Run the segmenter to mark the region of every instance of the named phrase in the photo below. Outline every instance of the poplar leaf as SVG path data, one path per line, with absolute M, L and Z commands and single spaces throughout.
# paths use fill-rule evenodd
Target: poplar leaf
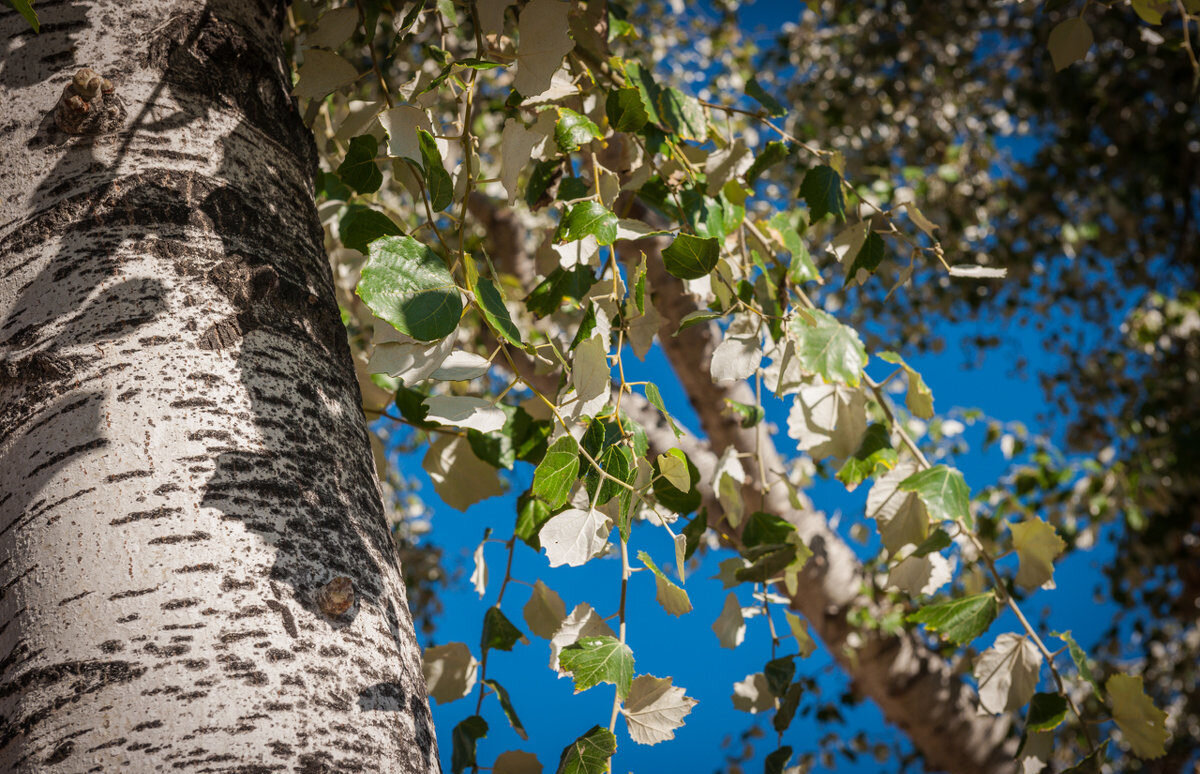
M 539 538 L 552 567 L 564 565 L 580 566 L 603 550 L 608 540 L 610 524 L 607 516 L 598 510 L 570 508 L 552 517 L 541 529 Z
M 840 221 L 845 220 L 845 201 L 841 186 L 842 179 L 840 174 L 828 165 L 821 165 L 808 171 L 801 185 L 800 195 L 804 198 L 810 212 L 810 221 L 814 223 L 825 215 L 831 213 Z
M 686 493 L 691 490 L 692 482 L 685 457 L 667 452 L 659 455 L 656 459 L 658 469 L 661 475 L 665 477 L 669 483 L 681 492 Z
M 745 482 L 745 471 L 733 445 L 727 447 L 719 460 L 714 476 L 713 488 L 724 511 L 726 518 L 734 528 L 740 523 L 744 507 L 741 490 Z M 697 507 L 699 503 L 699 497 L 697 497 Z
M 367 194 L 378 190 L 382 183 L 382 174 L 375 160 L 378 149 L 377 140 L 370 134 L 353 137 L 344 159 L 337 169 L 338 176 L 347 184 L 361 194 Z
M 899 489 L 916 493 L 924 504 L 931 518 L 935 520 L 956 521 L 960 520 L 969 528 L 973 528 L 973 520 L 969 508 L 969 491 L 961 473 L 957 470 L 944 465 L 938 465 L 926 470 L 915 473 L 900 482 Z
M 436 212 L 442 211 L 453 202 L 453 184 L 449 174 L 445 169 L 438 147 L 431 133 L 418 127 L 417 132 L 419 149 L 425 174 L 425 182 L 432 209 Z
M 509 620 L 497 606 L 493 606 L 486 611 L 483 623 L 481 637 L 481 648 L 483 652 L 492 649 L 511 651 L 517 642 L 528 644 L 527 638 Z
M 887 582 L 888 588 L 897 588 L 912 596 L 934 594 L 951 580 L 953 573 L 953 567 L 950 561 L 940 554 L 935 552 L 923 556 L 911 555 L 902 560 L 889 570 Z
M 885 472 L 894 467 L 898 459 L 897 451 L 891 446 L 887 425 L 880 423 L 874 423 L 868 427 L 857 450 L 846 461 L 836 476 L 846 487 L 848 491 L 853 491 L 863 481 L 881 471 Z
M 924 381 L 920 373 L 911 368 L 901 356 L 895 352 L 885 351 L 878 354 L 883 361 L 899 365 L 904 369 L 908 383 L 906 398 L 906 407 L 915 416 L 922 419 L 930 419 L 933 415 L 933 397 L 931 391 Z
M 749 675 L 742 681 L 734 683 L 734 692 L 731 697 L 735 709 L 753 714 L 769 711 L 774 708 L 774 696 L 770 691 L 768 682 L 764 674 L 760 672 Z
M 1165 744 L 1169 736 L 1165 726 L 1167 714 L 1156 707 L 1143 690 L 1143 678 L 1118 673 L 1111 676 L 1105 684 L 1108 702 L 1112 710 L 1114 720 L 1137 757 L 1152 759 L 1164 755 L 1166 751 Z
M 371 243 L 367 261 L 363 266 L 356 293 L 376 315 L 392 325 L 395 329 L 420 341 L 431 341 L 448 336 L 456 329 L 463 307 L 460 293 L 444 263 L 431 249 L 409 236 L 385 236 Z
M 517 714 L 515 708 L 507 691 L 499 682 L 493 679 L 485 679 L 483 683 L 492 689 L 501 705 L 502 710 L 514 730 L 522 740 L 527 740 L 528 736 L 526 731 Z
M 597 725 L 576 740 L 563 751 L 556 774 L 603 774 L 610 770 L 610 760 L 616 749 L 616 738 L 607 728 Z
M 580 603 L 562 622 L 551 639 L 550 644 L 551 655 L 549 667 L 561 674 L 559 655 L 564 648 L 576 642 L 582 637 L 595 636 L 603 636 L 616 637 L 615 633 L 601 617 L 586 603 Z
M 735 594 L 731 592 L 727 595 L 721 614 L 711 627 L 718 637 L 721 647 L 732 649 L 737 647 L 743 641 L 745 634 L 745 624 L 740 605 Z
M 719 242 L 716 237 L 703 238 L 687 234 L 680 234 L 661 252 L 665 267 L 670 274 L 681 279 L 694 280 L 707 276 L 717 265 L 720 254 Z
M 382 212 L 357 204 L 352 204 L 347 207 L 338 224 L 338 234 L 343 245 L 365 254 L 369 252 L 369 244 L 382 236 L 396 236 L 403 235 L 404 231 Z
M 997 609 L 994 591 L 924 606 L 906 617 L 907 621 L 925 624 L 927 629 L 938 633 L 958 645 L 967 644 L 984 632 L 996 617 Z
M 605 345 L 599 336 L 595 336 L 587 339 L 576 347 L 572 364 L 571 381 L 575 389 L 579 402 L 585 403 L 602 396 L 606 398 L 609 393 L 611 380 L 611 371 L 607 358 Z
M 1050 731 L 1060 725 L 1065 718 L 1068 710 L 1068 703 L 1065 697 L 1057 693 L 1035 693 L 1031 700 L 1026 721 L 1026 734 Z
M 519 347 L 524 346 L 520 331 L 511 318 L 502 292 L 497 285 L 487 278 L 477 278 L 474 289 L 476 302 L 488 324 L 496 334 L 506 341 Z
M 353 33 L 358 23 L 357 9 L 350 7 L 330 10 L 322 14 L 317 23 L 316 29 L 305 36 L 305 43 L 314 46 L 335 49 L 348 40 Z
M 505 121 L 501 137 L 501 182 L 508 195 L 508 204 L 513 204 L 520 193 L 518 178 L 520 173 L 530 161 L 534 148 L 544 139 L 544 135 L 535 130 L 528 129 L 521 121 L 515 118 L 509 118 Z
M 612 636 L 583 636 L 575 643 L 564 648 L 559 655 L 559 662 L 562 669 L 573 676 L 576 694 L 603 682 L 610 683 L 616 686 L 618 695 L 623 698 L 628 695 L 631 687 L 634 663 L 633 654 L 629 647 Z
M 1070 630 L 1062 632 L 1052 632 L 1052 636 L 1059 638 L 1067 644 L 1069 653 L 1080 675 L 1091 685 L 1097 696 L 1103 698 L 1103 693 L 1092 671 L 1085 651 L 1078 644 L 1073 637 Z
M 536 756 L 531 753 L 517 750 L 511 750 L 500 754 L 495 760 L 492 767 L 492 774 L 542 774 L 543 768 Z
M 808 452 L 814 460 L 832 456 L 838 459 L 846 459 L 858 449 L 867 430 L 865 395 L 859 390 L 834 384 L 805 385 L 795 395 L 792 408 L 788 416 L 788 436 L 797 440 L 798 448 Z
M 669 580 L 645 551 L 638 551 L 638 559 L 654 573 L 656 584 L 656 600 L 668 614 L 678 617 L 691 611 L 692 607 L 687 592 Z
M 637 88 L 612 89 L 608 94 L 605 105 L 607 119 L 614 130 L 620 132 L 637 132 L 645 126 L 649 118 Z
M 980 655 L 975 664 L 974 673 L 978 686 L 980 704 L 986 711 L 996 714 L 1017 711 L 1032 698 L 1039 680 L 1042 657 L 1034 643 L 1025 636 L 1007 633 L 998 636 L 993 646 Z
M 797 315 L 787 329 L 796 342 L 795 357 L 804 370 L 818 374 L 825 382 L 839 382 L 854 387 L 859 386 L 862 370 L 867 362 L 865 349 L 855 330 L 840 323 L 832 316 L 821 310 L 815 310 L 808 313 L 812 323 Z
M 1080 16 L 1064 20 L 1056 25 L 1049 34 L 1048 46 L 1055 71 L 1061 71 L 1075 62 L 1084 59 L 1094 40 L 1092 30 Z
M 452 762 L 451 769 L 454 774 L 460 774 L 467 768 L 476 765 L 476 746 L 477 740 L 486 736 L 488 729 L 486 721 L 478 715 L 473 715 L 468 717 L 455 726 L 452 732 Z
M 451 702 L 470 694 L 476 682 L 478 664 L 465 644 L 460 642 L 426 648 L 422 656 L 422 669 L 428 694 L 440 704 Z
M 574 45 L 568 33 L 570 4 L 553 0 L 533 0 L 520 11 L 518 23 L 518 39 L 514 88 L 525 98 L 538 96 L 550 88 L 552 77 Z
M 552 443 L 535 470 L 532 487 L 533 493 L 547 502 L 550 508 L 558 508 L 565 503 L 574 484 L 577 480 L 580 462 L 577 443 L 570 435 L 564 435 Z
M 886 245 L 882 237 L 874 231 L 870 231 L 846 271 L 844 286 L 849 287 L 855 284 L 862 285 L 876 270 L 885 256 L 886 250 Z
M 299 79 L 292 92 L 294 96 L 320 99 L 335 90 L 354 82 L 358 77 L 358 73 L 353 64 L 337 54 L 320 49 L 308 49 L 303 52 L 304 61 L 298 70 Z
M 898 484 L 909 477 L 916 469 L 916 464 L 909 462 L 899 464 L 892 470 L 877 478 L 868 495 L 866 510 L 867 517 L 875 520 L 885 548 L 894 554 L 907 544 L 921 545 L 929 533 L 929 518 L 927 510 L 917 494 L 899 489 Z
M 674 730 L 683 726 L 685 717 L 698 702 L 686 696 L 683 688 L 672 686 L 672 678 L 658 678 L 651 675 L 640 675 L 634 681 L 621 711 L 625 718 L 631 738 L 637 743 L 651 745 L 674 738 Z
M 487 542 L 486 537 L 477 547 L 473 555 L 473 571 L 470 577 L 470 581 L 472 585 L 481 598 L 485 595 L 488 581 L 488 570 L 484 552 L 484 548 Z
M 502 429 L 507 421 L 504 411 L 485 399 L 463 396 L 430 396 L 423 402 L 428 408 L 425 420 L 445 425 L 476 430 L 485 433 Z
M 530 630 L 536 635 L 545 639 L 553 638 L 566 617 L 565 606 L 560 596 L 539 579 L 535 581 L 530 598 L 523 609 L 523 617 Z
M 441 381 L 465 381 L 475 379 L 487 373 L 491 365 L 490 361 L 480 355 L 460 350 L 456 350 L 447 355 L 436 370 L 431 374 L 431 378 Z
M 785 617 L 790 629 L 798 644 L 799 654 L 800 658 L 806 658 L 816 649 L 816 644 L 808 632 L 808 623 L 788 610 L 785 610 Z
M 769 116 L 776 117 L 786 115 L 786 110 L 777 100 L 765 91 L 756 78 L 751 77 L 746 86 L 746 94 L 759 103 L 765 108 Z
M 748 378 L 754 374 L 762 360 L 762 349 L 756 321 L 748 315 L 739 315 L 734 318 L 724 335 L 721 342 L 713 351 L 710 366 L 710 372 L 714 381 L 740 381 Z
M 425 111 L 412 105 L 402 105 L 390 109 L 379 115 L 379 120 L 388 135 L 388 152 L 390 156 L 409 159 L 415 163 L 422 163 L 420 142 L 418 132 L 423 131 L 433 135 L 433 128 L 429 118 Z
M 593 235 L 599 245 L 610 245 L 616 240 L 618 231 L 618 217 L 599 202 L 589 200 L 576 203 L 563 219 L 562 234 L 565 241 L 576 241 Z
M 704 110 L 698 100 L 674 87 L 670 87 L 659 91 L 657 98 L 658 115 L 664 128 L 676 134 L 682 139 L 703 142 L 707 139 L 707 129 Z
M 430 446 L 423 460 L 423 466 L 430 476 L 436 492 L 446 504 L 463 512 L 471 505 L 492 496 L 502 494 L 504 490 L 495 468 L 478 458 L 473 452 L 466 438 L 450 435 L 443 435 Z M 471 481 L 471 486 L 463 486 L 463 481 Z
M 1018 524 L 1009 524 L 1013 537 L 1013 546 L 1019 557 L 1019 567 L 1015 582 L 1023 588 L 1034 589 L 1052 583 L 1054 559 L 1065 550 L 1066 544 L 1057 534 L 1053 526 L 1038 517 L 1034 517 Z

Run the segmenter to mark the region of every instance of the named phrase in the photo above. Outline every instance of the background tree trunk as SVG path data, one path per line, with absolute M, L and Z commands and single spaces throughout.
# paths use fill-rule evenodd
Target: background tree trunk
M 44 30 L 36 36 L 11 9 L 0 10 L 0 96 L 6 117 L 0 120 L 0 768 L 6 771 L 409 771 L 437 771 L 438 758 L 410 615 L 374 476 L 360 400 L 312 199 L 315 149 L 293 106 L 281 39 L 283 7 L 265 0 L 198 3 L 160 0 L 37 4 Z M 112 80 L 119 106 L 109 97 L 110 121 L 95 134 L 68 135 L 56 128 L 52 114 L 66 83 L 84 65 Z M 323 612 L 319 591 L 337 576 L 351 579 L 355 603 L 340 616 Z

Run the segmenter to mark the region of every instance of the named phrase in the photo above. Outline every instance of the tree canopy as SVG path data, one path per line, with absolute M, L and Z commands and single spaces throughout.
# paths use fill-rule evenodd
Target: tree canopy
M 808 685 L 803 662 L 821 642 L 888 719 L 903 726 L 928 766 L 964 770 L 1112 765 L 1126 770 L 1185 762 L 1200 724 L 1197 692 L 1200 502 L 1197 454 L 1200 336 L 1200 159 L 1196 0 L 815 3 L 767 38 L 748 34 L 732 1 L 705 4 L 486 0 L 401 3 L 366 0 L 348 5 L 293 2 L 291 44 L 297 64 L 294 94 L 321 152 L 315 189 L 367 413 L 390 440 L 420 453 L 438 498 L 460 511 L 525 483 L 514 513 L 490 511 L 471 582 L 482 592 L 492 584 L 483 546 L 499 541 L 508 553 L 496 600 L 479 612 L 481 641 L 428 647 L 425 676 L 435 702 L 475 701 L 474 715 L 441 733 L 454 771 L 525 772 L 556 764 L 514 749 L 484 761 L 479 744 L 491 724 L 508 723 L 522 736 L 519 677 L 489 669 L 488 655 L 541 638 L 577 692 L 612 690 L 612 712 L 563 745 L 558 772 L 605 772 L 620 745 L 666 743 L 699 707 L 672 676 L 642 673 L 627 638 L 626 597 L 633 572 L 650 573 L 664 617 L 691 612 L 687 567 L 698 551 L 730 551 L 720 570 L 728 596 L 713 629 L 721 647 L 738 647 L 754 614 L 770 620 L 771 660 L 732 688 L 737 709 L 769 713 L 779 744 L 762 764 L 771 773 L 806 764 L 787 737 Z M 974 415 L 1013 465 L 1000 482 L 968 480 L 952 462 L 969 451 L 934 408 L 970 402 L 970 396 L 934 395 L 909 359 L 944 347 L 940 324 L 968 320 L 1039 327 L 1059 367 L 1043 377 L 1055 410 L 1037 432 Z M 1097 653 L 1027 610 L 1037 591 L 1053 587 L 1056 560 L 1105 538 L 1119 541 L 1108 594 L 1129 611 Z M 405 473 L 380 442 L 376 465 L 396 508 L 396 529 L 418 610 L 429 624 L 441 567 L 422 542 Z M 548 567 L 577 567 L 607 556 L 621 565 L 618 607 L 582 602 L 571 611 L 544 579 L 511 574 L 516 551 L 541 552 Z M 808 497 L 814 479 L 863 489 L 874 556 L 862 561 Z M 965 342 L 973 357 L 997 358 L 1005 335 L 988 332 Z M 673 367 L 661 380 L 626 378 L 653 351 Z M 683 392 L 702 432 L 683 429 L 667 396 Z M 1018 624 L 998 633 L 992 623 L 1006 610 Z M 971 647 L 990 628 L 991 647 Z

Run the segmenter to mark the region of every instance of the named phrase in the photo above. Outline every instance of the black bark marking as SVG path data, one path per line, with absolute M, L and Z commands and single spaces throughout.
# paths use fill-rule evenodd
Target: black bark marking
M 153 538 L 146 542 L 150 545 L 163 544 L 168 545 L 186 542 L 199 542 L 211 539 L 211 534 L 201 531 L 197 531 L 187 534 L 176 534 Z
M 177 507 L 160 507 L 151 510 L 134 512 L 130 513 L 125 516 L 114 519 L 108 523 L 112 526 L 118 526 L 138 521 L 153 520 L 168 518 L 177 515 L 182 514 L 182 509 Z
M 293 616 L 290 610 L 283 604 L 274 600 L 266 600 L 265 603 L 267 607 L 281 615 L 284 628 L 287 633 L 295 640 L 300 636 Z
M 123 592 L 119 592 L 109 596 L 109 600 L 113 601 L 141 596 L 152 593 L 158 590 L 158 586 L 148 588 L 131 590 L 127 590 Z

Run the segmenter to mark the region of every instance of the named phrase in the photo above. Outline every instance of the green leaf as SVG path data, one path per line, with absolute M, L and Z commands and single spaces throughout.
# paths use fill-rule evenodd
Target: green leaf
M 531 209 L 536 210 L 549 203 L 555 198 L 558 185 L 564 173 L 562 160 L 558 157 L 540 162 L 534 166 L 526 186 L 525 201 Z
M 519 629 L 512 624 L 498 607 L 492 606 L 485 614 L 481 638 L 481 650 L 485 652 L 490 649 L 510 651 L 518 641 L 527 644 L 527 640 Z
M 467 431 L 467 438 L 473 453 L 480 459 L 495 467 L 511 470 L 516 458 L 514 446 L 514 438 L 519 429 L 527 428 L 532 421 L 528 414 L 518 407 L 502 404 L 495 406 L 506 414 L 505 425 L 498 430 L 484 432 L 471 427 Z
M 784 696 L 795 674 L 795 654 L 767 661 L 763 671 L 768 687 L 773 695 L 780 698 Z
M 898 461 L 897 452 L 891 446 L 887 424 L 875 423 L 869 426 L 858 449 L 845 463 L 837 474 L 837 479 L 847 487 L 848 491 L 852 491 L 867 478 L 875 475 L 880 472 L 892 469 Z
M 561 755 L 556 774 L 603 774 L 610 771 L 610 760 L 616 749 L 616 738 L 607 728 L 597 725 L 564 749 Z
M 659 504 L 674 512 L 682 515 L 690 513 L 699 507 L 702 499 L 698 487 L 700 472 L 685 453 L 677 447 L 669 450 L 666 454 L 683 460 L 686 465 L 691 486 L 687 492 L 682 491 L 671 483 L 662 473 L 660 462 L 657 458 L 651 461 L 653 477 L 652 481 L 653 493 Z
M 344 246 L 366 254 L 370 243 L 383 236 L 401 236 L 404 232 L 390 218 L 381 212 L 359 204 L 350 204 L 339 222 L 339 236 Z
M 525 301 L 529 311 L 537 317 L 545 317 L 557 311 L 564 298 L 582 299 L 595 281 L 591 268 L 581 265 L 570 271 L 565 270 L 560 267 L 555 269 L 537 286 L 531 292 Z
M 483 683 L 492 689 L 500 702 L 502 710 L 514 730 L 523 741 L 528 739 L 527 733 L 517 714 L 507 691 L 500 683 L 493 679 L 484 679 Z
M 772 720 L 772 724 L 777 733 L 782 734 L 790 725 L 798 706 L 803 693 L 803 686 L 798 682 L 792 684 L 786 691 Z
M 636 88 L 642 100 L 643 107 L 647 114 L 649 122 L 663 126 L 663 121 L 659 113 L 657 98 L 660 90 L 649 71 L 636 62 L 627 62 L 624 67 L 630 83 Z
M 352 190 L 342 182 L 340 178 L 333 172 L 321 172 L 316 180 L 315 194 L 319 202 L 322 196 L 327 200 L 349 201 L 354 195 Z
M 35 33 L 40 33 L 40 23 L 36 14 L 32 8 L 29 0 L 9 0 L 12 6 L 25 20 L 31 27 Z
M 524 346 L 520 332 L 512 320 L 506 305 L 502 291 L 488 278 L 479 278 L 476 283 L 475 290 L 476 301 L 489 325 L 498 336 L 517 346 Z
M 792 255 L 788 268 L 788 277 L 791 282 L 798 284 L 809 281 L 822 282 L 820 275 L 802 238 L 800 231 L 804 226 L 802 210 L 793 214 L 784 212 L 776 213 L 769 222 L 771 227 L 780 233 L 785 248 Z M 794 221 L 800 221 L 798 226 Z
M 460 293 L 444 263 L 430 248 L 408 236 L 386 236 L 371 243 L 356 292 L 373 312 L 401 332 L 421 341 L 431 341 L 441 339 L 453 332 L 457 326 L 463 309 Z
M 706 508 L 701 508 L 699 512 L 692 518 L 682 531 L 685 541 L 684 560 L 690 559 L 697 549 L 701 539 L 707 529 L 708 515 Z
M 556 509 L 566 502 L 571 488 L 577 479 L 580 463 L 577 442 L 569 435 L 564 435 L 551 444 L 541 462 L 535 470 L 532 487 L 532 493 L 545 500 L 551 509 Z
M 930 419 L 933 415 L 933 395 L 920 374 L 909 366 L 898 353 L 886 351 L 878 354 L 881 360 L 901 366 L 905 371 L 908 382 L 908 389 L 906 397 L 906 406 L 913 415 L 922 419 Z
M 395 397 L 395 403 L 403 418 L 418 428 L 427 429 L 438 427 L 437 423 L 426 421 L 429 407 L 423 403 L 428 396 L 422 392 L 401 386 L 397 390 Z
M 618 219 L 616 215 L 597 201 L 581 201 L 574 205 L 564 218 L 561 227 L 562 238 L 568 242 L 582 239 L 590 235 L 595 236 L 599 245 L 610 245 L 616 240 Z
M 684 330 L 695 325 L 723 317 L 722 313 L 699 310 L 688 314 L 681 320 L 679 328 L 674 335 L 675 337 Z
M 805 200 L 810 212 L 810 221 L 815 222 L 830 212 L 840 221 L 845 221 L 845 201 L 841 186 L 842 180 L 840 174 L 828 165 L 821 165 L 808 171 L 800 187 L 800 194 Z
M 946 531 L 939 529 L 929 535 L 917 548 L 910 556 L 919 558 L 941 550 L 951 545 L 952 540 Z
M 973 528 L 973 520 L 969 508 L 969 491 L 961 473 L 957 470 L 944 465 L 937 465 L 930 469 L 918 472 L 901 481 L 898 487 L 901 491 L 915 492 L 921 500 L 933 520 L 961 521 L 969 528 Z
M 676 425 L 666 409 L 659 390 L 655 384 L 651 382 L 647 382 L 644 387 L 647 399 L 651 405 L 661 412 L 667 420 L 676 438 L 682 437 L 682 433 Z
M 418 128 L 417 132 L 425 175 L 425 181 L 432 208 L 436 213 L 449 206 L 453 200 L 453 184 L 449 174 L 445 169 L 439 150 L 433 137 L 429 132 Z
M 680 616 L 691 611 L 692 607 L 687 592 L 674 583 L 662 572 L 645 551 L 638 551 L 638 559 L 655 574 L 656 586 L 656 600 L 667 613 L 674 616 Z
M 769 754 L 764 761 L 764 774 L 782 774 L 791 758 L 793 750 L 790 746 L 783 746 Z
M 744 582 L 756 582 L 765 583 L 775 578 L 797 558 L 797 546 L 793 544 L 767 544 L 756 546 L 742 552 L 744 557 L 751 561 L 751 565 L 737 570 L 734 577 L 739 581 Z
M 743 428 L 751 428 L 757 425 L 765 416 L 765 410 L 762 406 L 744 404 L 727 398 L 724 403 L 734 414 L 740 418 L 740 426 Z
M 751 165 L 747 170 L 744 176 L 747 183 L 753 185 L 762 174 L 769 168 L 786 160 L 794 151 L 793 147 L 780 141 L 770 141 L 757 155 Z
M 602 451 L 596 461 L 607 477 L 601 476 L 594 466 L 589 464 L 585 473 L 584 482 L 590 499 L 601 506 L 626 489 L 617 482 L 632 484 L 636 468 L 631 451 L 625 445 L 610 445 Z
M 639 92 L 636 88 L 623 88 L 610 91 L 606 100 L 606 115 L 610 124 L 615 131 L 624 132 L 636 132 L 644 127 L 648 121 L 649 117 Z
M 599 139 L 603 136 L 595 123 L 585 116 L 568 108 L 559 108 L 559 119 L 555 127 L 555 140 L 560 150 L 564 152 L 573 152 L 581 146 L 595 139 Z
M 844 286 L 851 286 L 857 283 L 861 285 L 878 267 L 886 254 L 886 245 L 882 237 L 874 231 L 869 231 L 863 244 L 847 270 L 844 280 Z
M 795 527 L 787 521 L 776 515 L 759 511 L 754 513 L 747 519 L 741 538 L 743 545 L 747 548 L 752 548 L 759 545 L 786 544 L 789 535 L 795 531 Z
M 466 768 L 476 765 L 476 744 L 478 739 L 486 737 L 488 730 L 488 726 L 485 720 L 476 714 L 466 718 L 454 727 L 452 734 L 452 774 L 461 774 Z
M 680 233 L 662 253 L 665 267 L 669 273 L 678 278 L 690 280 L 705 277 L 716 267 L 720 254 L 719 241 L 714 237 L 707 239 Z
M 382 183 L 382 174 L 375 160 L 378 149 L 377 139 L 371 135 L 361 135 L 351 138 L 345 158 L 336 171 L 343 181 L 361 194 L 367 194 L 378 190 Z
M 1026 723 L 1026 733 L 1052 730 L 1062 723 L 1066 716 L 1068 708 L 1067 699 L 1058 693 L 1039 693 L 1034 694 L 1030 702 Z
M 838 322 L 834 317 L 821 310 L 813 310 L 806 313 L 813 320 L 811 325 L 800 314 L 792 321 L 791 330 L 797 342 L 795 353 L 798 363 L 804 370 L 816 373 L 827 383 L 844 383 L 852 387 L 858 386 L 861 379 L 861 372 L 867 361 L 865 349 L 855 330 Z
M 782 105 L 763 89 L 755 77 L 751 77 L 750 81 L 746 84 L 746 94 L 753 99 L 761 104 L 767 111 L 768 115 L 775 117 L 786 115 L 786 110 Z
M 559 656 L 559 662 L 563 670 L 571 674 L 574 680 L 576 694 L 603 682 L 614 684 L 620 697 L 627 696 L 632 683 L 634 662 L 633 654 L 629 647 L 612 636 L 583 636 L 575 643 L 563 649 Z
M 1104 694 L 1091 669 L 1089 660 L 1086 653 L 1073 637 L 1070 629 L 1062 632 L 1052 632 L 1051 635 L 1061 640 L 1067 644 L 1069 653 L 1079 673 L 1092 687 L 1098 697 L 1103 699 Z
M 542 526 L 555 514 L 542 500 L 534 496 L 530 492 L 525 492 L 517 501 L 517 518 L 514 530 L 515 535 L 536 551 L 541 551 L 541 546 L 538 534 Z
M 995 618 L 997 613 L 997 606 L 994 591 L 924 606 L 906 617 L 909 622 L 924 623 L 929 630 L 940 633 L 944 637 L 959 645 L 967 644 L 984 632 Z
M 663 127 L 683 139 L 702 142 L 707 139 L 707 127 L 703 107 L 696 99 L 676 88 L 671 87 L 659 92 L 657 99 L 658 111 Z

